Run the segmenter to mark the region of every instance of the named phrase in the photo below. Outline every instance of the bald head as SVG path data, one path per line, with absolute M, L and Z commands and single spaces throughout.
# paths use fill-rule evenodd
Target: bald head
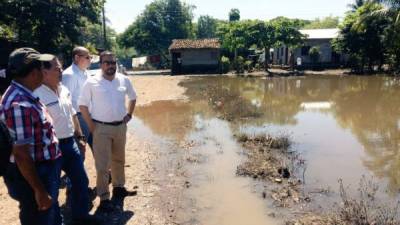
M 90 66 L 90 62 L 91 58 L 89 54 L 89 50 L 86 48 L 82 46 L 78 46 L 73 49 L 72 54 L 73 61 L 81 70 L 85 70 Z
M 75 56 L 79 55 L 88 54 L 89 54 L 89 50 L 86 48 L 82 46 L 79 46 L 75 47 L 72 51 L 72 57 L 75 61 Z

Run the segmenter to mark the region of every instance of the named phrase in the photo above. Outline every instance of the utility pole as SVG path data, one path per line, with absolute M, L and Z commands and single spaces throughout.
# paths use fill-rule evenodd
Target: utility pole
M 103 24 L 103 36 L 104 50 L 106 50 L 107 43 L 106 28 L 105 10 L 105 1 L 104 1 L 102 10 Z

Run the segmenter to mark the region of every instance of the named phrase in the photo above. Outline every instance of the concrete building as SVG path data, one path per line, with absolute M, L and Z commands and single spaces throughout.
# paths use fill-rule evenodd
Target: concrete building
M 201 39 L 197 40 L 183 39 L 177 39 L 172 42 L 169 48 L 170 53 L 172 62 L 171 67 L 171 71 L 172 75 L 180 74 L 199 73 L 219 73 L 220 49 L 220 43 L 218 39 Z
M 314 66 L 316 64 L 320 67 L 335 67 L 346 63 L 346 56 L 335 52 L 332 47 L 331 41 L 339 36 L 339 29 L 322 29 L 300 30 L 301 33 L 306 36 L 305 42 L 301 48 L 291 49 L 286 46 L 283 46 L 273 49 L 272 60 L 273 64 L 280 65 L 291 65 L 292 62 L 298 67 L 305 67 Z M 316 45 L 320 50 L 320 56 L 317 63 L 314 63 L 309 55 L 309 50 Z

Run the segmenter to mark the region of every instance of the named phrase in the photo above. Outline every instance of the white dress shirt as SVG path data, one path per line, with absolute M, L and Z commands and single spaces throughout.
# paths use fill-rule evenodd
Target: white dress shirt
M 72 137 L 74 134 L 74 126 L 72 118 L 76 113 L 72 106 L 70 93 L 65 86 L 60 84 L 58 88 L 58 95 L 51 89 L 47 85 L 42 85 L 33 92 L 35 96 L 39 97 L 40 101 L 44 104 L 51 117 L 53 121 L 53 124 L 57 138 L 60 139 Z
M 127 113 L 126 106 L 126 95 L 129 100 L 136 100 L 136 93 L 128 77 L 121 74 L 117 73 L 112 81 L 107 80 L 100 74 L 90 77 L 83 86 L 81 94 L 78 103 L 80 105 L 91 107 L 90 113 L 92 118 L 99 121 L 104 122 L 111 122 L 122 121 L 124 117 Z
M 71 94 L 72 100 L 72 105 L 76 112 L 80 112 L 78 104 L 78 100 L 81 93 L 82 87 L 88 78 L 88 76 L 87 71 L 84 71 L 79 68 L 76 64 L 72 63 L 72 65 L 63 71 L 62 78 L 62 84 L 68 89 Z

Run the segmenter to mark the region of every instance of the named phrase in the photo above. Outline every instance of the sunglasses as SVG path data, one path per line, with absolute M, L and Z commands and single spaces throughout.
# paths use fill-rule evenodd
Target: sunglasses
M 104 61 L 101 63 L 108 65 L 108 66 L 111 65 L 116 65 L 116 61 Z

